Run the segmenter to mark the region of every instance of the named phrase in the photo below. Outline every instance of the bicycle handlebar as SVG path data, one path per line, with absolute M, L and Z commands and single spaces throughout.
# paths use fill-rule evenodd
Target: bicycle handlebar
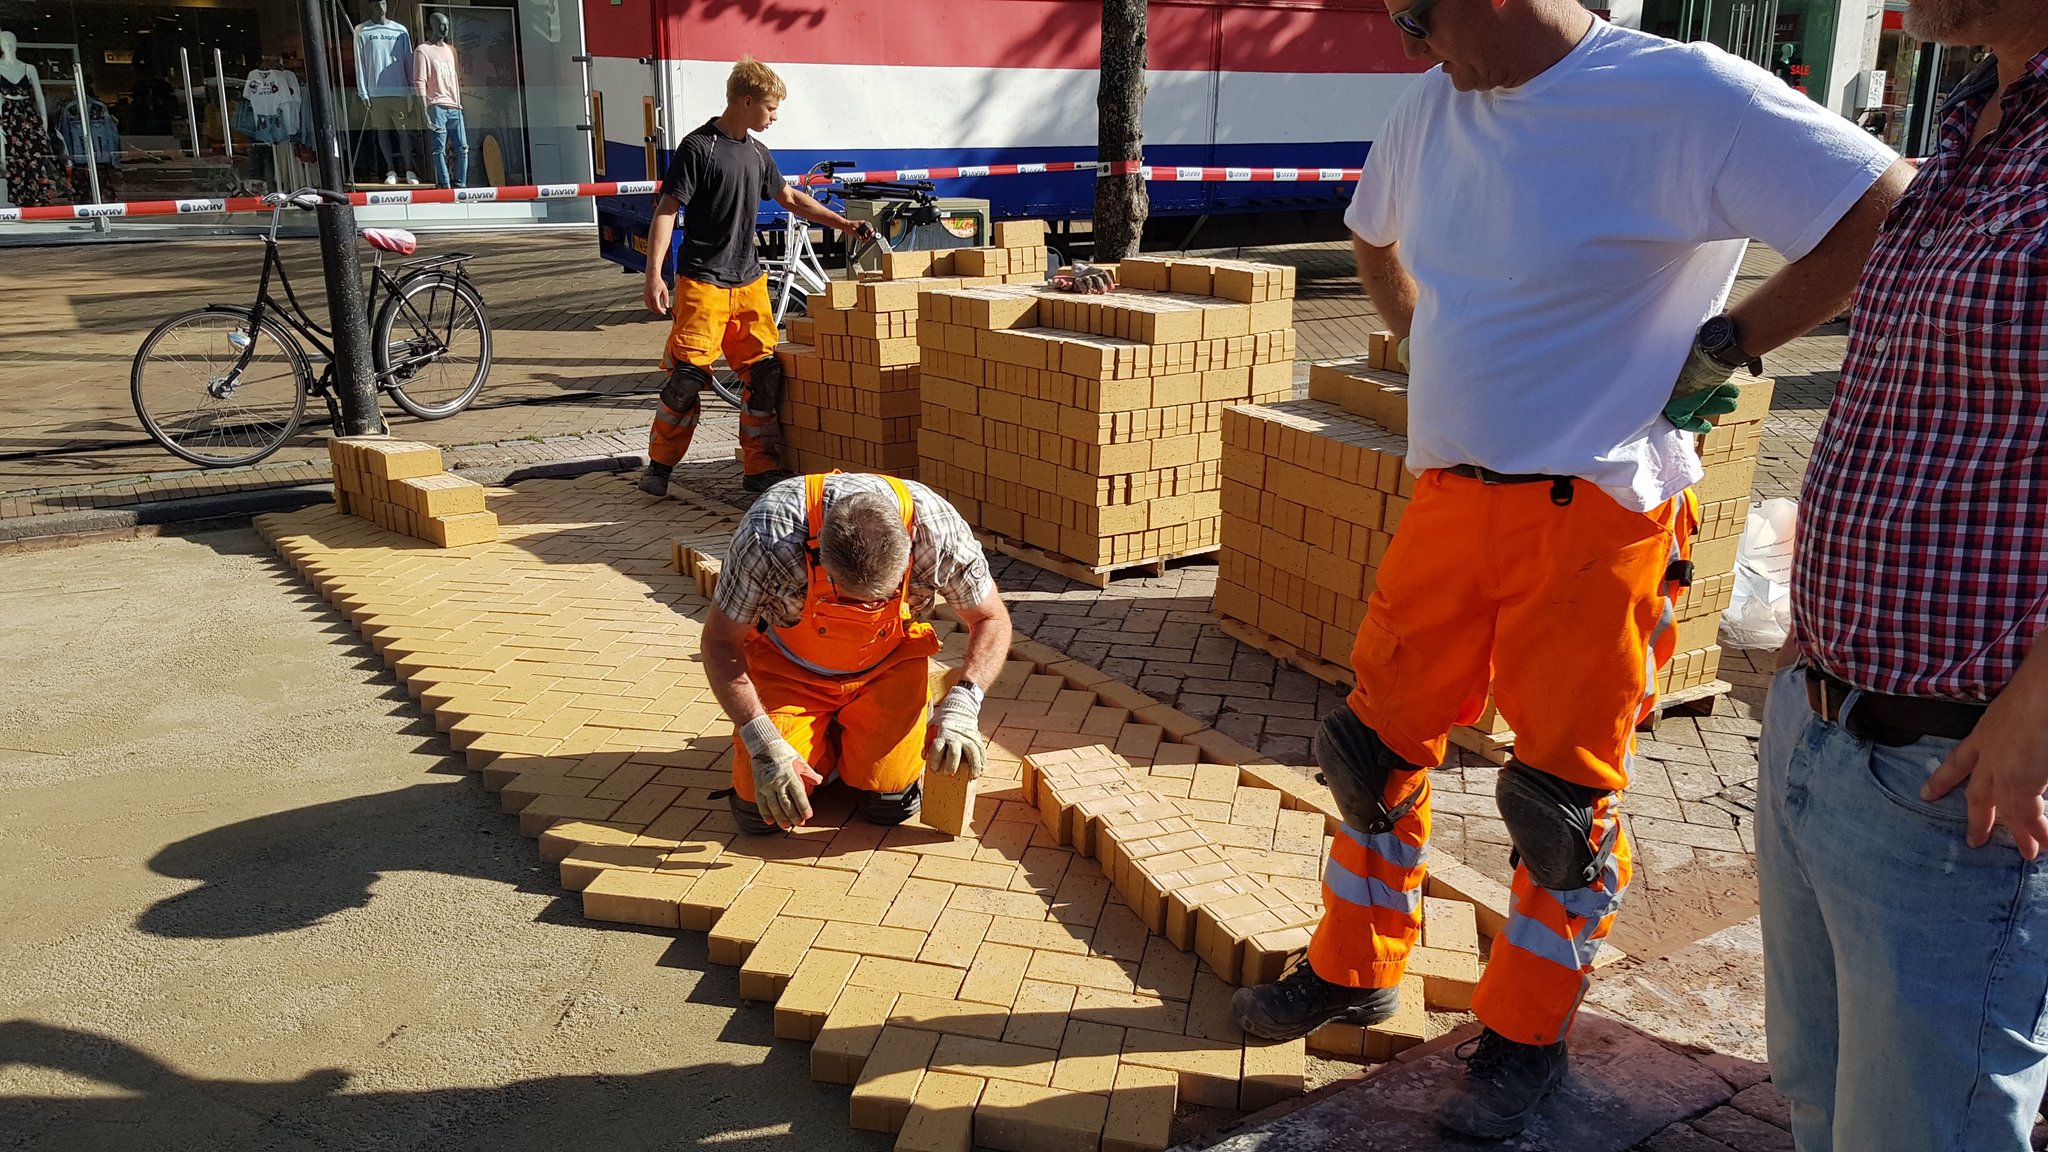
M 264 196 L 262 202 L 273 209 L 289 206 L 303 210 L 313 210 L 321 203 L 346 206 L 352 202 L 345 194 L 315 187 L 304 187 L 288 193 L 272 193 Z

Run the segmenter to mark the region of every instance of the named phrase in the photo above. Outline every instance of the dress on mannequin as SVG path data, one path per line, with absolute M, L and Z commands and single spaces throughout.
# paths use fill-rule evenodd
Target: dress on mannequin
M 19 59 L 17 38 L 12 33 L 0 32 L 0 158 L 0 199 L 25 207 L 46 206 L 57 192 L 59 167 L 52 147 L 47 108 L 40 79 L 34 67 Z
M 355 28 L 355 58 L 358 94 L 366 107 L 366 128 L 375 136 L 386 171 L 386 183 L 396 183 L 399 171 L 404 171 L 406 183 L 418 184 L 411 139 L 412 112 L 416 99 L 413 88 L 411 35 L 404 25 L 388 18 L 385 0 L 376 0 L 369 7 L 370 17 Z

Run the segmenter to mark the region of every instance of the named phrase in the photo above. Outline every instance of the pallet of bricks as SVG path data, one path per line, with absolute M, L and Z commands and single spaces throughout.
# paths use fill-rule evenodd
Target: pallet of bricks
M 926 290 L 1042 281 L 1046 270 L 1045 225 L 1038 221 L 1005 221 L 994 225 L 995 247 L 887 253 L 878 272 L 864 273 L 858 281 L 838 281 L 806 299 L 808 315 L 788 320 L 787 340 L 776 349 L 788 384 L 781 415 L 789 466 L 800 473 L 839 471 L 886 472 L 902 478 L 918 477 L 919 353 L 917 334 L 919 294 Z
M 485 489 L 477 483 L 445 472 L 439 447 L 379 437 L 348 437 L 329 440 L 336 503 L 341 512 L 370 521 L 380 527 L 445 548 L 497 541 L 498 520 L 486 507 Z
M 1018 285 L 925 292 L 920 309 L 922 416 L 919 477 L 958 506 L 991 547 L 1099 587 L 1113 570 L 1212 551 L 1219 543 L 1222 412 L 1227 404 L 1279 400 L 1291 395 L 1295 340 L 1292 324 L 1294 268 L 1243 262 L 1135 258 L 1119 265 L 1120 288 L 1106 295 L 1071 295 Z
M 1351 682 L 1350 652 L 1388 546 L 1413 490 L 1406 468 L 1407 376 L 1387 369 L 1382 335 L 1370 355 L 1313 366 L 1308 400 L 1261 407 L 1235 406 L 1225 413 L 1222 482 L 1223 543 L 1214 608 L 1226 632 L 1335 684 Z M 1748 509 L 1756 456 L 1773 385 L 1768 379 L 1743 378 L 1741 406 L 1700 442 L 1706 476 L 1695 489 L 1703 515 L 1693 546 L 1694 584 L 1677 603 L 1677 653 L 1659 676 L 1660 709 L 1687 703 L 1707 707 L 1729 687 L 1718 679 L 1718 622 L 1732 595 L 1736 554 Z M 1453 742 L 1496 763 L 1505 762 L 1514 734 L 1490 702 L 1476 723 L 1453 730 Z

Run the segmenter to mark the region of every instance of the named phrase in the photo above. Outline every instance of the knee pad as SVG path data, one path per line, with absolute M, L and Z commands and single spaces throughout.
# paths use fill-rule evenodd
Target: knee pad
M 1563 892 L 1587 888 L 1599 878 L 1615 848 L 1620 826 L 1617 821 L 1597 847 L 1593 842 L 1594 807 L 1608 792 L 1575 784 L 1543 772 L 1513 759 L 1497 774 L 1496 805 L 1507 827 L 1516 859 L 1542 887 Z
M 890 826 L 900 824 L 919 814 L 921 807 L 921 781 L 913 781 L 905 790 L 889 793 L 865 793 L 861 807 L 861 815 L 864 820 L 877 825 Z
M 1347 705 L 1327 717 L 1313 740 L 1313 754 L 1323 770 L 1319 777 L 1330 788 L 1345 823 L 1371 836 L 1387 832 L 1413 808 L 1420 790 L 1390 810 L 1384 801 L 1387 783 L 1395 773 L 1423 770 L 1392 753 L 1372 729 L 1363 723 Z
M 711 377 L 708 370 L 686 363 L 676 365 L 670 370 L 668 380 L 661 392 L 660 401 L 677 414 L 689 414 L 701 408 L 701 390 L 711 385 Z
M 771 355 L 746 367 L 746 410 L 755 415 L 773 415 L 778 413 L 786 390 L 785 375 L 779 359 Z

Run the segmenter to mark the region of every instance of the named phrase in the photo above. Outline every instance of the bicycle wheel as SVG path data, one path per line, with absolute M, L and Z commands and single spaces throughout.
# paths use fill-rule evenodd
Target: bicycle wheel
M 451 274 L 425 271 L 405 277 L 378 310 L 372 346 L 380 387 L 386 387 L 403 410 L 421 419 L 442 419 L 462 411 L 478 396 L 491 367 L 491 334 L 481 298 L 467 282 Z
M 742 383 L 737 374 L 722 358 L 712 368 L 709 373 L 712 389 L 719 398 L 736 410 L 742 407 L 741 391 Z
M 152 331 L 138 350 L 131 371 L 131 398 L 145 430 L 171 453 L 206 468 L 256 464 L 287 442 L 303 417 L 310 375 L 300 348 L 289 334 L 268 319 L 254 325 L 250 309 L 219 307 L 174 316 Z

